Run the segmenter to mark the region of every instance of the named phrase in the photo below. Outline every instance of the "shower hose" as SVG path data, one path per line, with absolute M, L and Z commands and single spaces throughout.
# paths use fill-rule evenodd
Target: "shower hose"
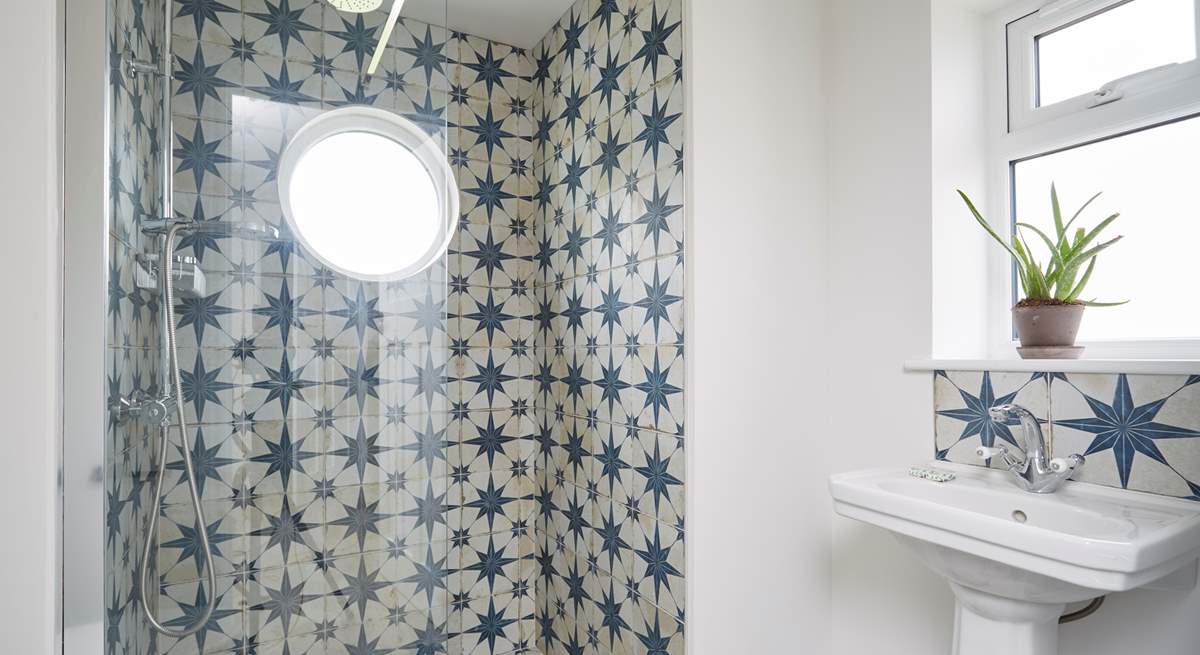
M 150 587 L 150 563 L 156 539 L 158 518 L 162 509 L 163 489 L 171 424 L 169 413 L 164 415 L 161 425 L 161 442 L 159 452 L 153 502 L 145 542 L 140 577 L 140 603 L 153 630 L 172 638 L 181 639 L 192 635 L 205 628 L 211 617 L 216 599 L 216 573 L 189 443 L 178 357 L 174 304 L 174 296 L 171 271 L 175 241 L 178 233 L 184 226 L 177 223 L 164 235 L 161 253 L 160 270 L 165 312 L 165 332 L 169 357 L 169 365 L 175 408 L 180 436 L 182 461 L 195 518 L 196 535 L 203 558 L 208 587 L 207 601 L 196 617 L 186 616 L 180 618 L 185 622 L 182 629 L 176 630 L 166 627 L 151 608 L 149 600 L 152 596 L 157 598 L 158 589 Z

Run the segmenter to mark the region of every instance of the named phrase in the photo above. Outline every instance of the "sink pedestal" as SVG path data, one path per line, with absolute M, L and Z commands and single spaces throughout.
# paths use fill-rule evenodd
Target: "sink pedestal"
M 956 613 L 952 655 L 1058 655 L 1058 620 L 1065 610 L 1065 604 L 1045 604 L 1000 597 L 962 586 L 951 581 L 950 585 L 956 598 Z

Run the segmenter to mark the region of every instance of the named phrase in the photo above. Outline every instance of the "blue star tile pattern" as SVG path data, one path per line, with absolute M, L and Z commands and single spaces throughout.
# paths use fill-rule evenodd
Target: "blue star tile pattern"
M 1200 411 L 1200 376 L 1102 374 L 1028 373 L 939 371 L 934 374 L 936 457 L 968 464 L 983 464 L 972 451 L 979 445 L 1023 445 L 1014 424 L 993 422 L 985 412 L 988 406 L 1012 401 L 1029 408 L 1043 421 L 1051 456 L 1086 455 L 1087 463 L 1073 475 L 1073 480 L 1200 501 Z
M 387 13 L 342 14 L 316 0 L 179 0 L 175 10 L 174 138 L 162 144 L 156 128 L 164 122 L 151 87 L 112 72 L 113 122 L 110 186 L 113 224 L 108 327 L 110 395 L 160 387 L 157 299 L 135 288 L 131 255 L 143 248 L 137 223 L 161 212 L 153 173 L 172 156 L 178 216 L 207 221 L 253 220 L 278 226 L 280 238 L 259 242 L 193 234 L 178 249 L 200 261 L 210 283 L 205 295 L 177 302 L 185 396 L 220 582 L 217 620 L 187 644 L 192 652 L 504 653 L 554 649 L 586 654 L 616 647 L 679 649 L 682 638 L 683 475 L 683 258 L 681 24 L 678 2 L 603 0 L 579 3 L 529 52 L 406 18 L 398 25 L 378 75 L 362 75 Z M 413 119 L 447 151 L 462 192 L 462 216 L 449 255 L 422 276 L 404 282 L 366 284 L 321 267 L 289 233 L 279 205 L 277 165 L 294 131 L 326 108 L 369 103 Z M 134 653 L 174 644 L 151 639 L 132 599 L 138 547 L 136 533 L 149 506 L 152 430 L 111 426 L 106 437 L 114 470 L 106 478 L 106 550 L 110 571 L 107 642 Z M 166 617 L 180 626 L 205 603 L 195 526 L 180 485 L 178 456 L 172 462 L 155 573 L 164 584 Z M 154 19 L 122 9 L 110 38 L 110 71 L 118 71 L 121 51 L 152 52 Z
M 978 446 L 993 447 L 1002 444 L 1018 449 L 1024 444 L 1018 438 L 1019 429 L 1015 420 L 999 421 L 992 419 L 987 410 L 998 404 L 1015 403 L 1027 408 L 1044 424 L 1048 415 L 1049 391 L 1044 376 L 1026 373 L 970 372 L 938 372 L 934 379 L 936 459 L 972 464 L 985 464 L 973 453 Z
M 1053 447 L 1056 457 L 1077 452 L 1087 457 L 1087 463 L 1074 479 L 1181 497 L 1200 501 L 1200 393 L 1199 378 L 1185 376 L 1091 375 L 1068 374 L 1053 380 L 1051 402 L 1055 438 Z

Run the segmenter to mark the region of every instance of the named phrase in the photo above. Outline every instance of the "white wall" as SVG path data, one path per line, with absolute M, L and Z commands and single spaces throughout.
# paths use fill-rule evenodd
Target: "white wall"
M 831 472 L 911 464 L 932 457 L 932 383 L 929 376 L 902 373 L 904 359 L 929 355 L 932 329 L 932 122 L 930 0 L 830 0 L 828 91 L 830 160 L 828 231 L 830 320 L 827 345 L 839 358 L 825 380 L 832 390 L 826 413 Z M 832 596 L 832 652 L 841 655 L 948 652 L 953 599 L 944 583 L 923 568 L 896 542 L 881 530 L 840 518 L 833 523 Z
M 4 235 L 0 242 L 0 295 L 4 300 L 4 320 L 0 322 L 0 343 L 5 344 L 4 375 L 0 377 L 0 400 L 5 418 L 3 473 L 0 477 L 0 518 L 0 563 L 5 592 L 0 595 L 0 632 L 3 652 L 36 655 L 51 653 L 56 635 L 56 544 L 55 531 L 59 400 L 60 293 L 58 151 L 59 10 L 55 2 L 6 3 L 4 20 L 0 22 L 0 61 L 7 62 L 4 93 L 0 108 L 3 150 L 0 156 L 0 214 Z
M 687 646 L 693 655 L 741 653 L 829 653 L 830 514 L 822 447 L 834 438 L 824 426 L 825 344 L 825 105 L 823 99 L 825 0 L 759 0 L 752 2 L 694 1 L 689 4 L 689 150 L 692 156 L 688 264 L 688 565 Z
M 987 355 L 991 306 L 987 294 L 991 243 L 971 217 L 955 190 L 962 189 L 978 204 L 987 202 L 987 104 L 990 100 L 984 80 L 983 17 L 981 11 L 965 0 L 931 0 L 931 37 L 932 151 L 932 232 L 933 236 L 932 321 L 932 355 L 936 358 L 979 358 Z

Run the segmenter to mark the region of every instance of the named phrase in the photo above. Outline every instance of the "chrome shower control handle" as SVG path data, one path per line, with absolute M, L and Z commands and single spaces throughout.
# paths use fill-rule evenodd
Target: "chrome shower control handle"
M 122 424 L 134 419 L 142 420 L 149 424 L 165 425 L 170 422 L 171 410 L 170 404 L 173 398 L 169 396 L 157 398 L 153 398 L 140 391 L 136 391 L 129 396 L 120 396 L 111 403 L 110 409 L 116 416 L 116 420 Z

